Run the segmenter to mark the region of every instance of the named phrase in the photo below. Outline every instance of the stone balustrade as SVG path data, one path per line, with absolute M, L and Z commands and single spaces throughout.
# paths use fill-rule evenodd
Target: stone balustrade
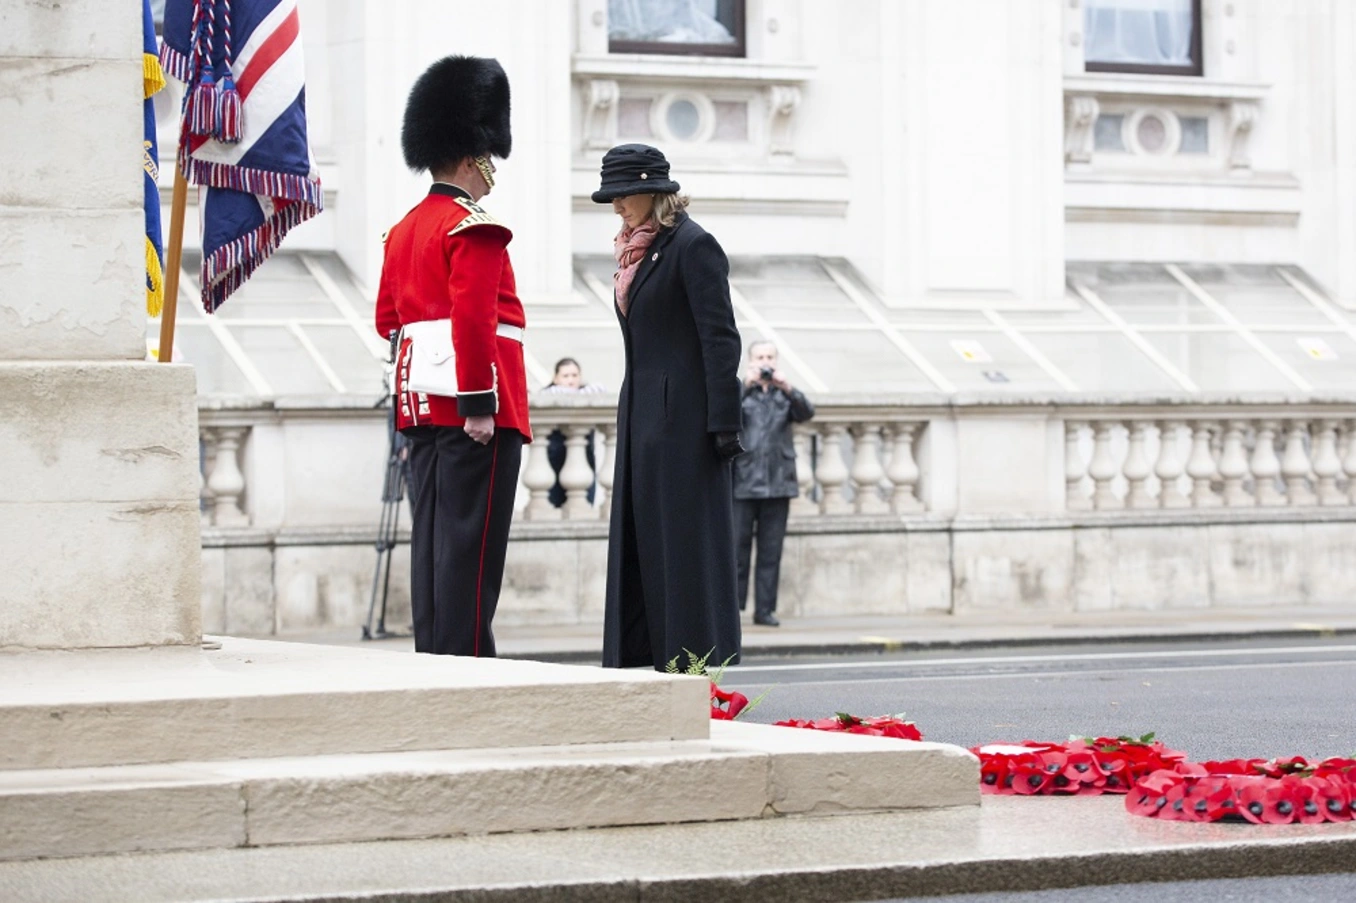
M 975 513 L 1021 517 L 1061 513 L 1267 507 L 1331 507 L 1356 503 L 1356 398 L 1288 403 L 1280 400 L 1118 399 L 820 399 L 814 420 L 793 428 L 799 496 L 792 503 L 793 518 L 954 516 Z M 385 413 L 380 410 L 337 407 L 245 408 L 215 405 L 201 409 L 203 526 L 209 527 L 269 526 L 259 509 L 281 506 L 254 504 L 251 473 L 270 481 L 272 490 L 293 497 L 377 496 L 382 481 L 370 466 L 386 460 Z M 519 519 L 525 523 L 598 522 L 607 518 L 617 444 L 615 397 L 554 395 L 535 398 L 531 414 L 536 441 L 525 448 L 517 503 Z M 363 466 L 324 467 L 326 486 L 287 487 L 315 469 L 297 465 L 309 455 L 362 458 Z M 334 449 L 282 438 L 289 430 L 309 437 L 321 423 Z M 564 442 L 564 462 L 557 475 L 548 453 L 553 432 Z M 329 523 L 334 519 L 298 511 L 292 522 Z M 256 444 L 258 429 L 270 430 L 270 437 Z
M 1216 410 L 1155 409 L 1150 411 L 1095 411 L 1084 417 L 1076 411 L 1064 419 L 1066 504 L 1069 511 L 1341 506 L 1356 504 L 1356 420 L 1351 419 L 1352 409 L 1313 405 L 1278 407 L 1239 404 Z

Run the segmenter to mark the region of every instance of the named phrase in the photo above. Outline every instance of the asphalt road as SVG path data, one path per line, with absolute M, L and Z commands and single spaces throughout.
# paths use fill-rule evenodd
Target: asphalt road
M 1297 755 L 1320 757 L 1356 754 L 1356 645 L 1349 637 L 1326 640 L 1205 642 L 1078 646 L 916 653 L 850 658 L 755 659 L 726 672 L 721 684 L 753 696 L 766 691 L 766 698 L 747 717 L 752 721 L 826 717 L 841 711 L 862 716 L 905 713 L 928 739 L 971 747 L 992 741 L 1061 740 L 1073 735 L 1140 735 L 1152 731 L 1167 744 L 1200 759 Z M 1356 901 L 1356 874 L 1092 887 L 1035 892 L 941 897 L 955 903 L 1149 903 L 1205 900 L 1256 903 Z
M 929 739 L 971 747 L 985 742 L 1064 739 L 1072 735 L 1140 735 L 1152 731 L 1162 741 L 1199 759 L 1294 755 L 1321 757 L 1356 754 L 1356 643 L 1345 637 L 1328 640 L 1200 642 L 921 652 L 850 658 L 755 659 L 728 670 L 721 683 L 753 697 L 766 691 L 766 698 L 746 717 L 752 721 L 826 717 L 841 711 L 862 716 L 905 713 Z

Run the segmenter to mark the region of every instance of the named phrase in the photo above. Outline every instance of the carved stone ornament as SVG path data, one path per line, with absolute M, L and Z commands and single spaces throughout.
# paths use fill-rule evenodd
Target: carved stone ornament
M 615 112 L 620 95 L 619 84 L 615 80 L 596 79 L 587 83 L 584 136 L 586 149 L 608 149 L 614 144 L 615 130 Z
M 1258 103 L 1250 100 L 1237 100 L 1230 103 L 1228 109 L 1228 133 L 1229 165 L 1231 169 L 1238 170 L 1250 169 L 1252 164 L 1248 151 L 1250 136 L 1258 116 Z
M 1094 137 L 1094 127 L 1100 111 L 1099 103 L 1096 97 L 1088 95 L 1072 95 L 1067 98 L 1066 105 L 1065 134 L 1065 163 L 1076 164 L 1090 164 L 1092 160 Z
M 773 85 L 768 88 L 769 131 L 769 153 L 773 156 L 794 157 L 794 146 L 792 134 L 792 118 L 801 101 L 801 92 L 798 86 L 791 85 Z

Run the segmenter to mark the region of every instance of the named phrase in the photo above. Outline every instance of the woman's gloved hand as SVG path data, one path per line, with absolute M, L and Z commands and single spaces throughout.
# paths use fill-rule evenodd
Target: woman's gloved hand
M 721 432 L 712 434 L 715 450 L 719 457 L 728 460 L 742 454 L 747 450 L 741 444 L 739 432 Z

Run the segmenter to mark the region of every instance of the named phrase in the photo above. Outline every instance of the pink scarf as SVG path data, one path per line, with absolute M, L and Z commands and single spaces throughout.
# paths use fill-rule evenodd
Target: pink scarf
M 627 315 L 629 303 L 628 295 L 629 289 L 646 251 L 659 232 L 656 225 L 652 220 L 639 227 L 630 230 L 623 228 L 614 239 L 614 252 L 618 265 L 614 280 L 617 305 L 623 316 Z

